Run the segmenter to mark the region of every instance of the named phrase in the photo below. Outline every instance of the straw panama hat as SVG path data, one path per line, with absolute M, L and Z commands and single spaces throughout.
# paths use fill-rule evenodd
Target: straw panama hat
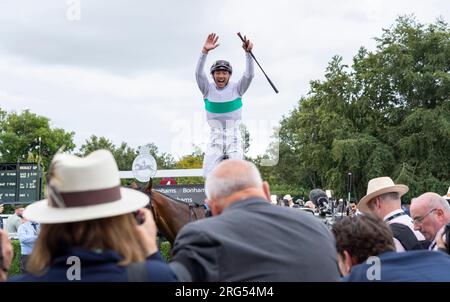
M 292 200 L 292 198 L 290 194 L 288 194 L 284 196 L 283 199 L 288 200 Z
M 30 204 L 23 213 L 24 217 L 32 221 L 44 224 L 66 223 L 83 221 L 101 218 L 111 217 L 133 212 L 147 205 L 149 201 L 148 196 L 141 192 L 131 189 L 121 187 L 118 168 L 114 158 L 110 151 L 104 150 L 97 150 L 83 158 L 67 154 L 58 154 L 54 156 L 49 171 L 52 175 L 47 183 L 46 194 L 46 199 Z
M 405 185 L 401 184 L 394 184 L 393 180 L 389 177 L 379 177 L 370 180 L 368 184 L 367 193 L 360 201 L 356 208 L 362 212 L 368 212 L 370 211 L 367 205 L 369 201 L 375 197 L 385 193 L 398 192 L 401 196 L 408 192 L 409 188 Z
M 447 200 L 450 201 L 450 188 L 449 186 L 447 193 L 447 195 L 443 195 L 442 197 Z

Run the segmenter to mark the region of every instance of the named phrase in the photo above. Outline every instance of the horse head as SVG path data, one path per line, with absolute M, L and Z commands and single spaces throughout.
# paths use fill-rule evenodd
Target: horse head
M 152 189 L 152 180 L 150 180 L 144 189 L 144 191 L 150 198 L 150 203 L 155 222 L 159 230 L 172 245 L 179 231 L 185 224 L 205 217 L 205 208 L 201 205 L 191 203 L 187 203 L 172 198 L 166 195 Z

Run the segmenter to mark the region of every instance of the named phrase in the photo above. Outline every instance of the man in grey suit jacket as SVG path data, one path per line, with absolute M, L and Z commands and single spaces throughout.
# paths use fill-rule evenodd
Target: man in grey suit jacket
M 259 171 L 251 162 L 231 159 L 223 162 L 217 166 L 206 180 L 205 191 L 213 216 L 185 225 L 179 233 L 174 243 L 171 266 L 180 281 L 223 281 L 227 282 L 248 281 L 339 281 L 339 275 L 334 238 L 331 233 L 320 220 L 301 210 L 292 208 L 275 206 L 270 203 L 269 183 L 262 181 Z

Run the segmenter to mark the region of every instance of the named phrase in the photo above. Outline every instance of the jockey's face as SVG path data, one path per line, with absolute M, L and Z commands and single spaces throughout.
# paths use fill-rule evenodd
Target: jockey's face
M 231 76 L 229 72 L 227 71 L 218 70 L 213 73 L 213 78 L 217 88 L 223 88 L 227 85 L 229 80 Z

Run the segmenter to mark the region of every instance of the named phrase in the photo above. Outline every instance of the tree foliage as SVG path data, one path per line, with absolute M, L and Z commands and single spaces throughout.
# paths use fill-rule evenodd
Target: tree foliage
M 365 195 L 368 179 L 381 176 L 391 176 L 395 181 L 410 185 L 410 198 L 429 190 L 444 194 L 450 182 L 450 97 L 450 29 L 443 20 L 438 20 L 433 24 L 426 26 L 418 23 L 413 16 L 399 17 L 390 29 L 384 29 L 381 37 L 376 39 L 377 47 L 373 53 L 362 47 L 355 56 L 351 67 L 344 64 L 340 56 L 333 57 L 326 70 L 324 80 L 312 81 L 309 95 L 299 100 L 297 107 L 282 119 L 280 133 L 279 164 L 271 169 L 269 177 L 282 184 L 309 187 L 319 187 L 332 189 L 340 196 L 345 196 L 347 190 L 346 175 L 351 171 L 353 176 L 353 194 L 360 198 Z
M 109 150 L 113 154 L 118 166 L 120 171 L 131 171 L 134 159 L 138 156 L 139 152 L 133 148 L 129 147 L 126 142 L 122 142 L 118 147 L 111 141 L 105 137 L 98 137 L 93 135 L 88 139 L 87 139 L 83 145 L 82 145 L 78 154 L 80 156 L 85 156 L 92 152 L 96 150 L 103 149 Z M 158 169 L 162 169 L 173 168 L 175 164 L 174 160 L 172 156 L 166 153 L 160 153 L 156 145 L 152 143 L 146 145 L 149 149 L 149 153 L 155 158 L 157 165 Z
M 175 167 L 177 169 L 201 169 L 202 167 L 204 154 L 198 146 L 194 146 L 194 151 L 190 154 L 183 156 L 176 162 Z M 203 184 L 204 182 L 203 177 L 180 177 L 176 179 L 178 184 Z
M 45 169 L 47 168 L 55 153 L 63 146 L 66 151 L 72 151 L 75 147 L 73 140 L 74 133 L 66 131 L 60 128 L 51 128 L 49 119 L 45 117 L 37 115 L 26 110 L 19 114 L 15 112 L 8 113 L 0 109 L 0 161 L 4 163 L 8 162 L 12 163 L 19 162 L 35 162 L 41 159 Z M 39 136 L 41 140 L 39 143 Z

